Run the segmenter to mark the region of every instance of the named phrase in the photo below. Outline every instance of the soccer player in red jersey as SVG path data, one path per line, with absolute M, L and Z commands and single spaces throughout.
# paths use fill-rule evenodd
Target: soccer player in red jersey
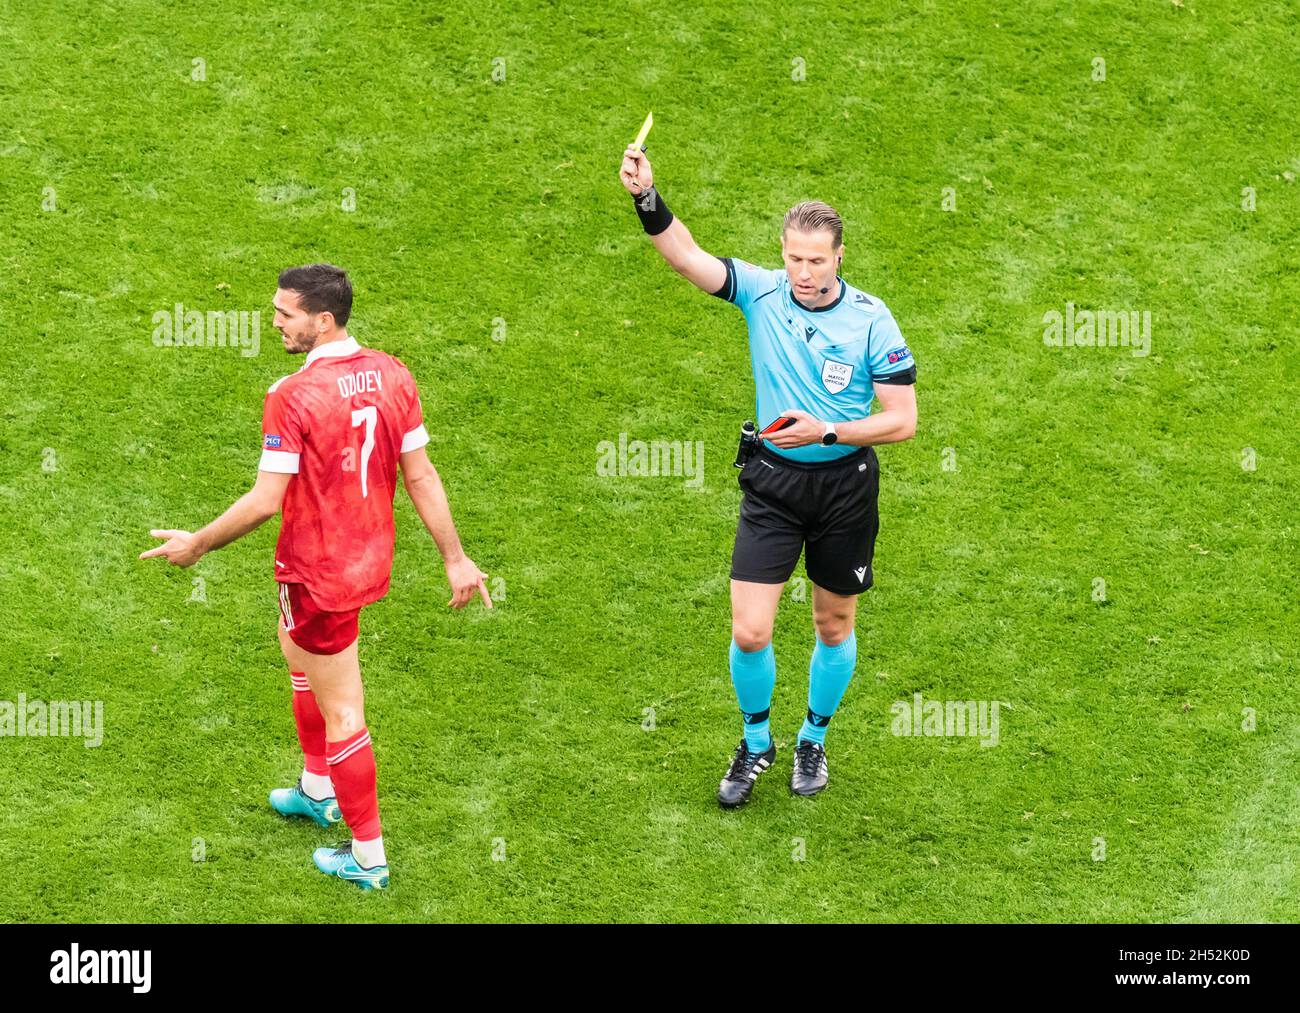
M 279 640 L 291 674 L 294 712 L 305 768 L 296 787 L 271 791 L 271 806 L 284 815 L 305 817 L 327 827 L 343 819 L 353 833 L 352 841 L 313 854 L 319 870 L 371 890 L 388 886 L 389 874 L 377 804 L 375 761 L 366 720 L 357 645 L 359 609 L 387 594 L 394 550 L 393 502 L 398 468 L 418 513 L 441 552 L 452 591 L 451 607 L 462 608 L 477 591 L 486 607 L 492 608 L 483 573 L 462 550 L 442 483 L 424 448 L 428 441 L 415 382 L 406 367 L 392 355 L 360 346 L 346 331 L 353 293 L 345 271 L 325 263 L 282 271 L 274 299 L 275 325 L 289 354 L 307 353 L 302 368 L 272 384 L 265 398 L 262 454 L 255 486 L 215 520 L 197 532 L 156 529 L 150 534 L 165 541 L 139 558 L 162 557 L 183 568 L 249 532 L 280 511 L 282 522 L 275 555 L 275 578 L 279 586 Z

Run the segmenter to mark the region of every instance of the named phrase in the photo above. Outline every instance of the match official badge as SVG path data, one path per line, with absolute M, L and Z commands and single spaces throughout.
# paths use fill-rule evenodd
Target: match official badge
M 824 361 L 821 377 L 824 387 L 832 394 L 837 394 L 846 388 L 849 384 L 853 375 L 854 369 L 852 365 L 828 359 Z

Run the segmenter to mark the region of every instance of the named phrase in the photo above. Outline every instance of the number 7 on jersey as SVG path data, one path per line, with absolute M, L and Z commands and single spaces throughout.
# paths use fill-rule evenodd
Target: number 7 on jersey
M 375 446 L 374 430 L 377 419 L 377 407 L 372 405 L 353 410 L 351 416 L 353 428 L 359 427 L 364 421 L 366 427 L 361 451 L 360 472 L 362 496 L 366 498 L 368 494 L 367 474 L 369 460 Z

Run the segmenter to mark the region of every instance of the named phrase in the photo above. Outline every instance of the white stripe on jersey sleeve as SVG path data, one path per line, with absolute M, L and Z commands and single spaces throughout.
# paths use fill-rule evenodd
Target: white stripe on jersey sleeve
M 268 450 L 264 450 L 259 463 L 258 470 L 277 473 L 290 474 L 299 474 L 299 454 L 290 452 Z
M 422 423 L 419 427 L 407 433 L 404 437 L 401 445 L 400 452 L 404 453 L 418 449 L 424 446 L 430 441 L 425 427 Z

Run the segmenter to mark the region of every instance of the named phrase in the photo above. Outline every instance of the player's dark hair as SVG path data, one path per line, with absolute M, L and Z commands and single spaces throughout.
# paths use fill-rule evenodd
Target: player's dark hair
M 349 318 L 353 299 L 352 286 L 345 270 L 329 264 L 320 263 L 284 269 L 278 277 L 278 288 L 296 292 L 304 308 L 311 313 L 331 312 L 337 325 L 345 326 Z
M 783 237 L 787 229 L 793 228 L 799 231 L 811 232 L 826 230 L 831 232 L 835 250 L 842 245 L 843 223 L 837 211 L 829 205 L 819 201 L 805 201 L 794 206 L 786 213 L 782 227 Z

